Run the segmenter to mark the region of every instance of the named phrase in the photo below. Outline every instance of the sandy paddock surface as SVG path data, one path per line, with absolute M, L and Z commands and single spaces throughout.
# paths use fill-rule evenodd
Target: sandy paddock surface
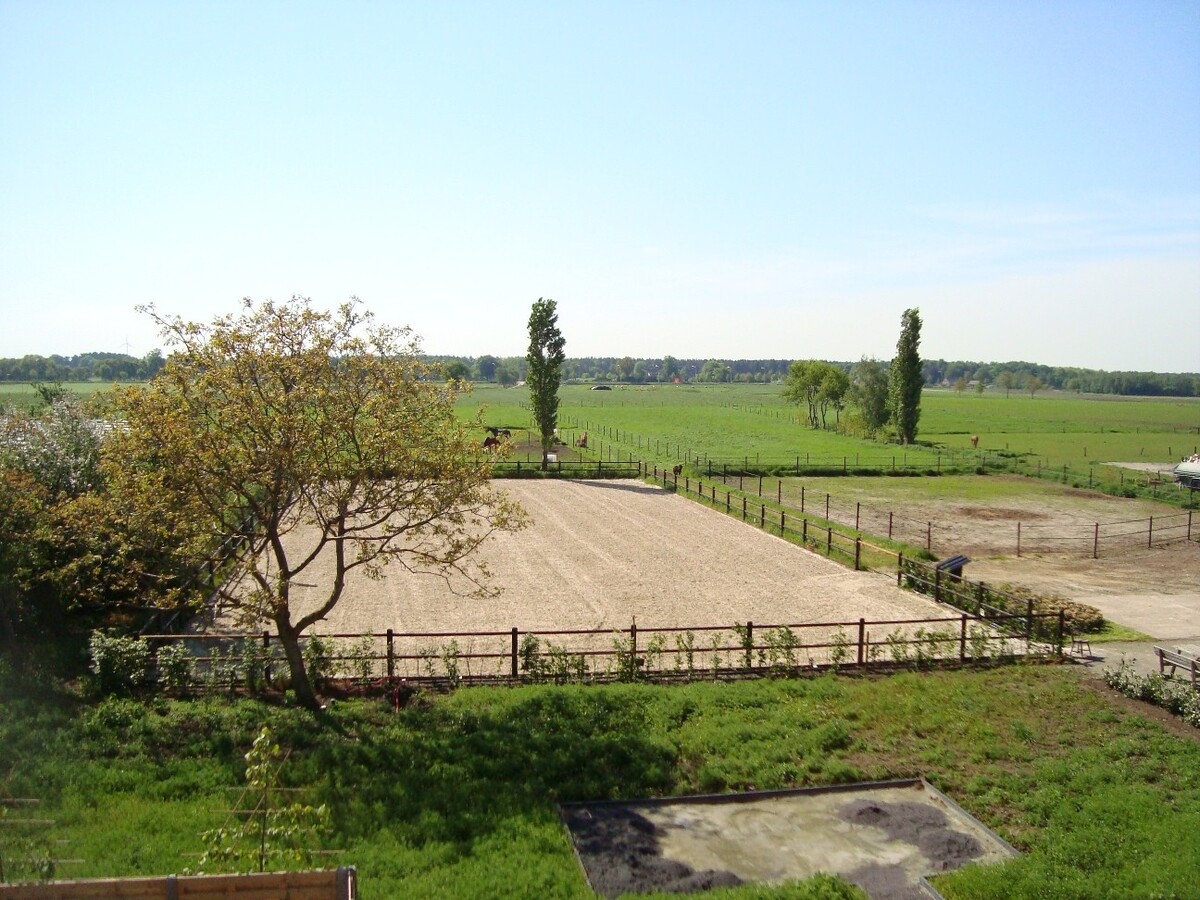
M 1188 512 L 1148 500 L 1112 497 L 1098 492 L 1067 487 L 1060 492 L 1037 495 L 1015 492 L 1013 496 L 990 500 L 943 497 L 905 498 L 894 521 L 896 537 L 923 546 L 929 522 L 935 552 L 942 556 L 964 553 L 973 559 L 963 572 L 969 579 L 996 584 L 1011 583 L 1096 606 L 1109 618 L 1160 639 L 1200 640 L 1200 513 L 1192 512 L 1192 542 L 1186 541 Z M 879 479 L 848 479 L 836 485 L 831 510 L 834 519 L 854 523 L 857 502 L 861 502 L 861 527 L 866 533 L 887 534 L 887 501 L 871 493 Z M 821 489 L 808 491 L 808 510 L 818 516 L 825 510 L 824 482 Z M 784 500 L 798 506 L 799 486 L 789 483 Z M 987 476 L 991 482 L 1024 482 L 1022 476 Z M 1099 523 L 1099 558 L 1092 559 L 1095 523 Z M 1155 522 L 1153 547 L 1148 547 L 1148 518 Z M 1021 523 L 1022 553 L 1017 557 L 1017 522 Z
M 382 580 L 351 579 L 344 598 L 315 632 L 324 634 L 378 631 L 456 633 L 518 629 L 543 633 L 571 629 L 627 629 L 635 618 L 639 628 L 727 626 L 749 620 L 762 625 L 940 618 L 953 613 L 924 597 L 898 589 L 890 576 L 854 571 L 670 492 L 635 481 L 513 481 L 504 482 L 503 489 L 525 506 L 534 524 L 519 533 L 494 535 L 480 550 L 503 595 L 484 601 L 455 594 L 441 578 L 411 574 L 391 565 Z M 319 587 L 331 583 L 330 567 L 318 565 L 317 572 L 306 572 L 302 581 Z M 321 588 L 300 587 L 293 590 L 297 611 Z M 829 629 L 801 632 L 803 642 L 824 641 Z M 472 642 L 474 652 L 489 643 L 506 646 L 499 638 Z M 874 629 L 870 638 L 882 641 L 890 627 Z M 708 646 L 709 636 L 697 636 L 697 646 Z M 549 639 L 573 647 L 566 637 Z

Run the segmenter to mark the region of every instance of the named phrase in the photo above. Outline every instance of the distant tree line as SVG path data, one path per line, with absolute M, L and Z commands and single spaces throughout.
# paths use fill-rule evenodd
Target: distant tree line
M 53 355 L 49 356 L 29 355 L 18 358 L 0 358 L 0 381 L 9 382 L 128 381 L 147 381 L 160 371 L 165 361 L 160 351 L 156 349 L 139 358 L 121 353 L 90 352 L 71 356 Z
M 1094 370 L 1075 367 L 1056 367 L 1021 361 L 983 363 L 979 362 L 924 359 L 922 367 L 925 384 L 931 386 L 945 386 L 960 389 L 992 386 L 1004 390 L 1036 390 L 1047 388 L 1073 392 L 1142 396 L 1200 397 L 1200 373 L 1166 373 Z
M 1143 396 L 1200 397 L 1200 373 L 1167 373 L 1095 370 L 1082 368 L 1050 366 L 1021 361 L 999 362 L 954 361 L 922 359 L 922 374 L 926 386 L 942 386 L 965 390 L 1037 391 L 1045 388 L 1072 392 Z M 785 380 L 792 360 L 766 359 L 631 358 L 627 357 L 567 357 L 562 366 L 563 381 L 580 382 L 668 383 L 773 383 Z M 0 358 L 0 382 L 145 381 L 157 374 L 165 360 L 156 349 L 141 358 L 119 353 L 85 353 L 72 356 L 25 356 L 18 358 Z M 528 365 L 525 357 L 479 356 L 426 356 L 424 361 L 441 364 L 448 377 L 513 385 L 527 379 Z M 849 374 L 854 363 L 842 361 L 829 361 Z

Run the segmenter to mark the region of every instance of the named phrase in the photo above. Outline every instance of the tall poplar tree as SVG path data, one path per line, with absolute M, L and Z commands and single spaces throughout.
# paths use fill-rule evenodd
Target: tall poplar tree
M 891 363 L 889 393 L 889 405 L 892 423 L 900 444 L 912 444 L 915 440 L 920 413 L 920 404 L 923 381 L 922 365 L 918 351 L 920 340 L 921 319 L 917 308 L 911 308 L 904 311 L 901 319 L 902 329 L 897 345 L 897 352 Z
M 535 423 L 539 431 L 542 450 L 542 470 L 548 469 L 548 455 L 553 445 L 557 423 L 558 391 L 561 381 L 561 370 L 565 357 L 565 340 L 557 326 L 556 304 L 554 300 L 540 298 L 533 305 L 528 324 L 529 336 L 527 383 L 529 387 Z

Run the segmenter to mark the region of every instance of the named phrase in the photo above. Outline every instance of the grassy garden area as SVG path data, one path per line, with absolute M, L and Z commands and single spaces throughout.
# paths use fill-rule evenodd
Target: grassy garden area
M 336 701 L 322 714 L 237 699 L 81 701 L 65 694 L 35 694 L 8 686 L 0 726 L 0 784 L 9 796 L 41 798 L 36 818 L 53 821 L 35 834 L 56 856 L 83 861 L 58 868 L 63 877 L 163 874 L 196 867 L 204 830 L 220 827 L 244 780 L 244 755 L 264 723 L 288 754 L 278 779 L 306 803 L 327 805 L 330 830 L 311 839 L 320 866 L 357 865 L 362 896 L 559 897 L 590 896 L 555 806 L 558 801 L 645 797 L 842 783 L 923 775 L 1020 850 L 1022 856 L 1004 864 L 938 876 L 936 886 L 946 897 L 1185 897 L 1193 885 L 1200 836 L 1200 742 L 1163 727 L 1061 666 L 1012 666 L 993 670 L 680 685 L 544 686 L 463 689 L 449 695 L 415 696 L 399 711 L 380 701 Z M 853 897 L 824 878 L 808 887 L 739 888 L 715 897 Z

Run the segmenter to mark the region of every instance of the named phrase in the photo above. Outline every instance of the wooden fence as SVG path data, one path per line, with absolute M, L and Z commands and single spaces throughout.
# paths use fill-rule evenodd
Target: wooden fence
M 129 900 L 222 900 L 227 897 L 236 900 L 357 900 L 357 871 L 351 866 L 327 871 L 198 876 L 170 876 L 150 878 L 105 879 L 0 885 L 0 898 L 15 900 L 109 900 L 114 897 Z
M 633 623 L 625 629 L 508 630 L 471 632 L 405 632 L 389 629 L 380 632 L 312 634 L 303 639 L 310 674 L 317 683 L 334 678 L 344 684 L 381 687 L 399 682 L 452 685 L 539 682 L 594 682 L 783 676 L 832 667 L 939 661 L 957 664 L 1025 655 L 1054 655 L 1062 650 L 1063 620 L 1058 613 L 1012 612 L 992 606 L 975 614 L 941 615 L 912 619 L 771 624 L 749 621 L 732 625 L 646 627 Z M 267 632 L 144 636 L 157 652 L 146 682 L 168 689 L 214 691 L 264 690 L 281 683 L 287 672 L 277 637 Z M 189 647 L 187 678 L 169 674 L 158 655 L 162 647 L 181 643 Z

